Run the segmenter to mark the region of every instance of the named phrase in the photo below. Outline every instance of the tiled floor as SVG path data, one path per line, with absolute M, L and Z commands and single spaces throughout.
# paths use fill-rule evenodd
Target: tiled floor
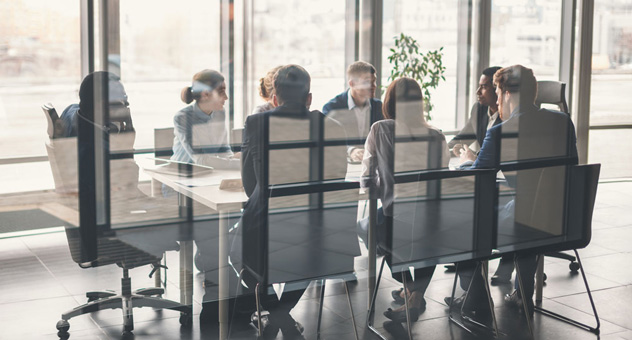
M 84 303 L 86 291 L 105 288 L 120 289 L 121 270 L 115 266 L 106 266 L 92 269 L 80 269 L 70 257 L 65 233 L 54 233 L 27 237 L 0 239 L 0 318 L 2 325 L 0 339 L 57 339 L 55 325 L 62 312 Z M 632 215 L 632 181 L 600 184 L 594 218 L 592 243 L 580 252 L 601 320 L 601 339 L 632 339 Z M 472 336 L 448 320 L 447 308 L 442 299 L 450 294 L 453 274 L 444 272 L 443 267 L 438 267 L 427 293 L 427 310 L 413 326 L 413 336 L 417 339 L 491 339 L 490 334 L 479 330 Z M 544 306 L 587 323 L 594 323 L 581 277 L 570 273 L 567 262 L 557 259 L 547 258 L 545 268 L 548 278 L 544 291 Z M 216 333 L 201 330 L 197 318 L 191 328 L 181 328 L 178 319 L 178 313 L 144 308 L 134 310 L 135 328 L 135 339 L 215 339 Z M 353 339 L 354 335 L 349 310 L 341 282 L 328 281 L 321 328 L 321 339 Z M 71 319 L 70 339 L 120 339 L 122 328 L 121 310 L 104 310 Z M 521 315 L 503 306 L 502 295 L 511 291 L 512 286 L 506 285 L 491 288 L 502 339 L 529 338 L 526 324 Z M 536 339 L 600 339 L 596 335 L 536 313 L 533 324 Z M 361 339 L 379 339 L 366 329 L 367 300 L 366 270 L 359 269 L 359 283 L 350 285 L 352 302 L 358 332 Z M 311 287 L 291 314 L 305 326 L 304 338 L 317 339 L 316 328 L 319 302 L 317 287 Z M 383 331 L 382 325 L 385 319 L 380 312 L 391 306 L 390 291 L 397 286 L 387 272 L 379 291 L 375 324 Z M 170 252 L 167 256 L 169 266 L 167 298 L 179 300 L 178 253 Z M 154 280 L 148 278 L 149 267 L 141 267 L 130 271 L 134 288 L 152 286 Z M 194 313 L 196 317 L 200 313 L 203 291 L 201 287 L 202 275 L 197 273 L 194 284 Z M 256 339 L 254 330 L 248 326 L 231 331 L 231 339 Z M 366 256 L 357 259 L 358 268 L 366 268 Z M 404 335 L 384 332 L 389 339 Z M 490 271 L 494 270 L 497 264 L 494 260 L 490 265 Z

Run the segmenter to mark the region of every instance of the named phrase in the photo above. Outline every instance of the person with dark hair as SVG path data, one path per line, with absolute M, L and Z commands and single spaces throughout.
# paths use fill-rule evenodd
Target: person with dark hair
M 192 81 L 192 85 L 181 89 L 181 100 L 185 103 L 190 105 L 180 110 L 174 117 L 174 134 L 173 153 L 171 160 L 188 163 L 194 163 L 208 166 L 239 169 L 239 154 L 233 154 L 228 142 L 228 132 L 225 127 L 225 114 L 223 110 L 224 104 L 228 98 L 226 94 L 226 85 L 222 74 L 213 70 L 205 69 L 195 74 Z
M 426 122 L 423 111 L 423 98 L 420 86 L 413 78 L 399 78 L 390 84 L 386 91 L 382 112 L 385 119 L 377 122 L 372 125 L 364 147 L 362 188 L 371 187 L 377 189 L 382 205 L 379 220 L 383 219 L 384 223 L 378 223 L 378 246 L 388 253 L 390 246 L 385 241 L 386 228 L 393 228 L 394 218 L 393 202 L 395 198 L 395 172 L 424 170 L 428 169 L 447 168 L 450 156 L 445 137 L 441 131 Z M 414 281 L 409 272 L 396 272 L 391 275 L 401 283 L 405 274 L 409 283 L 408 301 L 412 320 L 417 320 L 420 314 L 424 312 L 426 304 L 424 295 L 433 275 L 434 267 L 414 269 Z M 394 310 L 389 308 L 383 315 L 394 321 L 403 323 L 406 319 L 405 308 L 403 306 Z M 395 300 L 403 304 L 405 295 L 403 288 L 392 292 Z M 396 138 L 416 139 L 422 142 L 396 144 Z M 396 150 L 406 150 L 406 152 L 396 152 Z M 434 151 L 435 157 L 429 157 Z M 376 172 L 371 172 L 372 167 Z
M 275 107 L 272 99 L 274 92 L 274 77 L 276 73 L 282 66 L 278 66 L 269 70 L 264 77 L 260 78 L 259 85 L 259 92 L 260 96 L 266 103 L 256 106 L 252 113 L 253 114 L 259 113 L 271 110 Z
M 376 87 L 376 71 L 374 66 L 364 61 L 356 61 L 349 66 L 347 70 L 347 74 L 349 89 L 333 98 L 323 106 L 322 113 L 338 121 L 344 128 L 349 139 L 355 140 L 366 138 L 371 124 L 382 119 L 382 103 L 378 98 L 374 98 Z M 362 144 L 354 143 L 348 143 L 347 157 L 349 162 L 361 162 L 363 153 Z
M 537 91 L 537 82 L 532 70 L 521 65 L 515 65 L 497 70 L 493 79 L 498 99 L 499 115 L 503 122 L 487 131 L 480 153 L 470 169 L 484 168 L 501 169 L 501 162 L 554 158 L 568 158 L 568 165 L 577 164 L 576 140 L 574 126 L 568 115 L 563 113 L 537 108 L 535 102 Z M 516 188 L 516 194 L 525 197 L 521 202 L 511 201 L 502 208 L 503 216 L 499 212 L 498 230 L 513 230 L 514 225 L 519 225 L 516 204 L 524 205 L 520 210 L 532 211 L 533 200 L 528 199 L 528 195 L 544 175 L 561 176 L 548 188 L 550 196 L 563 190 L 564 186 L 565 167 L 547 168 L 546 174 L 539 169 L 518 172 L 517 179 L 511 180 L 507 177 L 507 185 Z M 536 255 L 518 253 L 514 256 L 520 265 L 520 275 L 523 280 L 523 289 L 527 303 L 528 312 L 532 317 L 534 309 L 533 299 L 535 270 L 537 266 Z M 505 297 L 506 302 L 516 305 L 521 305 L 521 293 L 517 290 Z M 559 214 L 561 211 L 560 202 L 551 201 L 546 205 L 555 206 L 554 210 Z M 549 215 L 547 219 L 556 217 Z M 516 279 L 516 289 L 519 284 Z
M 60 117 L 63 128 L 63 133 L 61 137 L 76 137 L 78 124 L 77 120 L 81 111 L 88 112 L 92 112 L 94 105 L 94 82 L 103 80 L 108 87 L 108 95 L 109 123 L 107 124 L 110 133 L 129 132 L 134 132 L 134 129 L 130 113 L 127 95 L 119 77 L 110 72 L 98 71 L 90 74 L 84 78 L 80 86 L 79 95 L 80 100 L 79 104 L 72 104 L 65 108 Z
M 498 116 L 498 107 L 496 103 L 497 99 L 493 82 L 494 73 L 502 67 L 495 66 L 489 67 L 483 70 L 479 80 L 479 85 L 476 92 L 477 102 L 472 106 L 468 122 L 466 124 L 448 144 L 455 156 L 459 156 L 464 148 L 464 144 L 467 144 L 470 152 L 477 153 L 480 149 L 487 130 L 501 122 Z
M 272 158 L 271 152 L 265 152 L 267 140 L 265 136 L 269 134 L 269 139 L 278 138 L 285 140 L 301 140 L 310 133 L 308 128 L 315 119 L 322 119 L 322 114 L 318 111 L 310 111 L 312 96 L 310 92 L 311 77 L 305 69 L 297 65 L 287 65 L 280 68 L 274 75 L 274 91 L 272 98 L 274 109 L 248 116 L 244 126 L 242 149 L 242 179 L 245 191 L 248 197 L 239 226 L 242 237 L 241 252 L 234 242 L 231 251 L 231 262 L 234 255 L 240 257 L 244 267 L 242 279 L 252 291 L 259 282 L 256 276 L 263 275 L 260 271 L 264 271 L 261 254 L 258 250 L 259 234 L 266 226 L 270 231 L 275 225 L 269 225 L 265 218 L 270 198 L 263 194 L 266 190 L 261 187 L 262 183 L 281 181 L 283 183 L 290 181 L 296 176 L 304 176 L 291 170 L 302 159 L 291 157 L 283 157 L 269 163 L 268 174 L 262 173 L 261 165 L 264 157 Z M 264 339 L 275 338 L 280 329 L 285 339 L 301 339 L 303 328 L 289 313 L 299 301 L 305 290 L 304 288 L 284 289 L 280 299 L 274 294 L 268 294 L 268 288 L 263 286 L 261 305 L 269 312 L 267 324 L 263 330 Z M 278 124 L 290 124 L 289 128 L 284 125 L 279 127 Z M 341 158 L 344 163 L 344 153 Z M 264 176 L 268 176 L 264 181 Z

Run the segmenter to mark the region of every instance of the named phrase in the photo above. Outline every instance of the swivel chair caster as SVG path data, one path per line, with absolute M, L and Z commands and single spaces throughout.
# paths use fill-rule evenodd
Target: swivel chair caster
M 580 264 L 578 262 L 574 261 L 569 263 L 569 268 L 573 273 L 577 273 L 578 272 L 580 268 Z
M 63 320 L 58 321 L 56 325 L 56 327 L 59 333 L 67 333 L 70 327 L 69 323 L 67 320 Z

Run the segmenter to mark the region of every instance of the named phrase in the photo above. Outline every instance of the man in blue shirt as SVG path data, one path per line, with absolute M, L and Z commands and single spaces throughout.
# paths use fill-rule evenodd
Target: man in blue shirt
M 575 131 L 572 122 L 567 114 L 538 108 L 534 105 L 537 92 L 537 83 L 532 70 L 520 65 L 516 65 L 500 69 L 494 74 L 494 83 L 498 100 L 499 114 L 503 122 L 491 128 L 487 132 L 480 152 L 476 158 L 469 152 L 462 153 L 462 160 L 468 157 L 474 162 L 470 169 L 489 168 L 508 171 L 505 164 L 523 161 L 550 159 L 567 159 L 566 165 L 577 164 L 577 155 Z M 538 228 L 537 223 L 526 220 L 522 211 L 532 211 L 538 197 L 530 193 L 545 176 L 557 175 L 564 179 L 565 170 L 563 166 L 521 170 L 514 177 L 506 173 L 507 185 L 515 189 L 517 195 L 522 201 L 512 200 L 499 212 L 499 233 L 507 231 L 509 235 L 519 224 L 534 230 Z M 516 258 L 520 266 L 520 273 L 523 281 L 528 313 L 533 314 L 534 275 L 537 266 L 536 255 L 517 253 Z M 557 216 L 562 212 L 562 202 L 546 196 L 547 204 L 555 208 L 550 210 Z M 521 305 L 521 296 L 518 289 L 504 298 L 507 302 L 516 305 Z M 555 188 L 550 188 L 550 192 L 555 194 L 564 190 L 564 180 L 558 180 Z M 481 294 L 481 290 L 471 293 L 475 296 Z M 549 220 L 557 218 L 553 216 Z M 560 223 L 549 223 L 555 225 Z

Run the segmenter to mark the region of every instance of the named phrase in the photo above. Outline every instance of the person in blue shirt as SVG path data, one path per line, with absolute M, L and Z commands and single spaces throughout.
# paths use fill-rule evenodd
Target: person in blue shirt
M 499 114 L 503 122 L 491 128 L 487 132 L 480 152 L 477 157 L 470 152 L 461 152 L 461 160 L 474 161 L 470 169 L 486 168 L 506 171 L 504 164 L 523 161 L 547 159 L 566 159 L 565 165 L 577 164 L 577 155 L 575 129 L 572 122 L 567 114 L 536 107 L 537 82 L 532 70 L 521 65 L 516 65 L 500 69 L 494 74 L 494 83 L 498 100 Z M 521 170 L 515 177 L 505 174 L 507 185 L 516 190 L 516 196 L 522 197 L 522 202 L 510 201 L 505 207 L 499 207 L 499 230 L 508 230 L 522 224 L 532 228 L 535 224 L 518 222 L 524 218 L 518 216 L 518 203 L 530 208 L 535 204 L 535 196 L 530 196 L 528 192 L 538 185 L 544 175 L 543 170 L 538 168 L 535 178 L 533 170 Z M 534 308 L 533 299 L 535 270 L 537 266 L 536 255 L 517 252 L 515 256 L 520 266 L 520 274 L 523 280 L 523 290 L 526 298 L 528 314 L 533 315 Z M 519 307 L 522 299 L 516 279 L 516 290 L 505 297 L 505 301 Z M 550 211 L 558 213 L 563 209 L 558 206 L 563 203 L 551 197 L 547 197 L 547 205 L 558 207 Z M 557 171 L 559 176 L 564 176 L 564 167 L 547 168 L 549 176 Z M 554 194 L 563 189 L 564 181 L 558 180 L 555 188 L 549 188 L 549 192 Z M 472 292 L 475 296 L 482 293 Z

